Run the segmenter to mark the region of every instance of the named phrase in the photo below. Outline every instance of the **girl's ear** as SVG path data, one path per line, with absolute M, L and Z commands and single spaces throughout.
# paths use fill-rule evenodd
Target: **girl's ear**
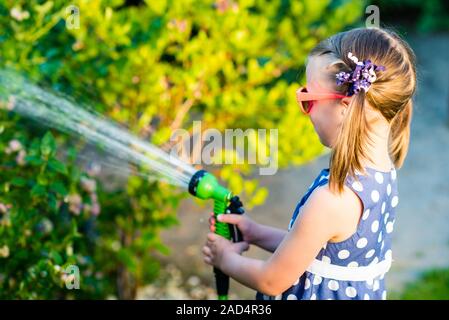
M 342 115 L 344 115 L 347 111 L 350 104 L 352 100 L 352 96 L 350 97 L 345 97 L 341 99 L 341 104 L 343 107 L 342 111 Z

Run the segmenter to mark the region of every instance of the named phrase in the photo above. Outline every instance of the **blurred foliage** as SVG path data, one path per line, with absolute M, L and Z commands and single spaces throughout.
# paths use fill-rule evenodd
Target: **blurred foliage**
M 449 269 L 435 269 L 424 272 L 417 280 L 406 285 L 406 286 L 402 292 L 392 294 L 388 299 L 415 300 L 449 300 Z
M 280 167 L 302 164 L 322 153 L 323 149 L 308 119 L 299 113 L 295 100 L 295 90 L 304 79 L 302 74 L 307 54 L 317 42 L 357 22 L 364 9 L 364 1 L 315 1 L 222 0 L 140 1 L 136 7 L 121 0 L 79 0 L 71 3 L 79 8 L 79 28 L 69 29 L 65 22 L 74 17 L 65 1 L 5 0 L 0 4 L 0 66 L 20 71 L 36 82 L 69 95 L 123 124 L 135 134 L 167 150 L 172 146 L 171 135 L 176 129 L 193 130 L 193 120 L 201 120 L 202 129 L 252 128 L 279 129 L 278 159 Z M 156 278 L 159 266 L 154 252 L 170 252 L 160 241 L 159 231 L 176 223 L 176 208 L 183 195 L 181 191 L 134 176 L 129 177 L 126 188 L 110 191 L 101 184 L 90 193 L 82 190 L 82 182 L 91 187 L 97 177 L 74 167 L 75 151 L 70 159 L 57 160 L 54 150 L 67 148 L 67 138 L 56 132 L 50 135 L 9 113 L 2 111 L 0 142 L 2 152 L 12 151 L 1 159 L 0 201 L 5 207 L 0 228 L 0 261 L 1 297 L 42 298 L 71 297 L 75 298 L 116 296 L 120 298 L 134 298 L 137 287 Z M 222 178 L 236 194 L 241 195 L 249 208 L 264 203 L 267 193 L 254 176 L 254 165 L 211 166 L 210 170 Z M 67 264 L 79 264 L 82 275 L 80 290 L 65 290 L 56 269 Z M 50 227 L 43 236 L 38 231 L 41 220 Z M 258 147 L 252 139 L 243 141 L 250 151 Z M 20 141 L 20 150 L 10 151 L 16 141 Z
M 387 0 L 375 0 L 370 2 L 380 7 L 380 17 L 382 24 L 386 24 L 396 26 L 397 28 L 405 28 L 410 32 L 410 26 L 417 31 L 424 32 L 446 31 L 449 30 L 449 2 L 444 0 L 429 0 L 425 1 L 417 0 L 397 0 L 393 1 Z M 401 27 L 400 24 L 404 25 Z

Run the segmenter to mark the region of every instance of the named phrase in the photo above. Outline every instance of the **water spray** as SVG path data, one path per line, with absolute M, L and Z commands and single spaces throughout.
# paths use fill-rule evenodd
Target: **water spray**
M 182 188 L 186 188 L 189 193 L 203 200 L 212 199 L 214 203 L 214 215 L 230 213 L 240 214 L 244 213 L 242 202 L 228 190 L 219 184 L 216 178 L 211 174 L 204 170 L 197 171 L 190 165 L 173 155 L 169 155 L 157 147 L 131 134 L 124 128 L 95 112 L 79 106 L 67 98 L 43 89 L 31 83 L 16 73 L 0 70 L 0 99 L 11 105 L 7 109 L 44 125 L 61 131 L 76 137 L 80 136 L 90 143 L 99 144 L 107 151 L 111 158 L 115 158 L 135 165 L 140 168 L 148 169 L 148 173 L 140 172 L 133 173 L 152 179 L 156 179 Z M 237 242 L 244 240 L 241 233 L 235 226 L 216 221 L 216 233 L 225 238 Z M 218 269 L 214 267 L 218 297 L 221 301 L 228 299 L 229 277 Z M 106 162 L 109 167 L 114 164 Z

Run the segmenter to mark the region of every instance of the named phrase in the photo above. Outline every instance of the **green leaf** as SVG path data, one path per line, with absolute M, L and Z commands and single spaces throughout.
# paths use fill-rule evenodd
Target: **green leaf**
M 62 182 L 58 181 L 51 183 L 50 187 L 50 191 L 51 190 L 63 196 L 65 196 L 69 193 L 68 192 L 66 188 Z
M 23 178 L 18 177 L 15 177 L 11 180 L 11 184 L 19 187 L 22 187 L 26 185 L 27 180 Z
M 42 155 L 43 155 L 47 157 L 54 153 L 54 152 L 56 148 L 56 143 L 54 138 L 50 131 L 48 131 L 44 136 L 42 139 L 40 147 Z
M 61 255 L 56 251 L 52 250 L 49 255 L 52 260 L 58 265 L 62 265 L 63 263 L 63 259 Z
M 38 197 L 42 196 L 46 194 L 46 188 L 43 186 L 39 184 L 35 184 L 31 191 L 31 195 L 34 196 Z
M 30 155 L 25 157 L 25 161 L 30 164 L 34 166 L 39 166 L 43 164 L 43 160 L 41 158 L 34 155 Z
M 48 167 L 55 171 L 65 175 L 69 174 L 68 173 L 66 166 L 61 162 L 54 158 L 53 158 L 48 161 Z

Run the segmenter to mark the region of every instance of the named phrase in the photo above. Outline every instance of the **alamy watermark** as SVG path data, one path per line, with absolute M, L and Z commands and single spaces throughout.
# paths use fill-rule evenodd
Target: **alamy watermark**
M 78 7 L 74 5 L 69 5 L 71 6 L 66 7 L 65 11 L 67 16 L 65 20 L 67 29 L 71 30 L 80 28 L 80 12 L 79 7 Z
M 258 166 L 260 175 L 273 175 L 277 172 L 278 166 L 278 129 L 225 129 L 223 133 L 216 129 L 210 127 L 202 132 L 201 125 L 201 121 L 194 121 L 192 133 L 184 129 L 178 129 L 174 131 L 170 139 L 172 143 L 172 147 L 169 155 L 177 157 L 191 164 L 201 164 L 205 165 L 220 164 L 249 164 Z
M 365 24 L 366 28 L 379 28 L 380 26 L 380 10 L 378 6 L 374 5 L 368 5 L 365 10 L 365 14 L 369 14 L 365 21 Z
M 62 278 L 65 283 L 66 288 L 69 290 L 80 289 L 80 271 L 78 266 L 76 265 L 68 265 L 67 267 L 62 270 Z

